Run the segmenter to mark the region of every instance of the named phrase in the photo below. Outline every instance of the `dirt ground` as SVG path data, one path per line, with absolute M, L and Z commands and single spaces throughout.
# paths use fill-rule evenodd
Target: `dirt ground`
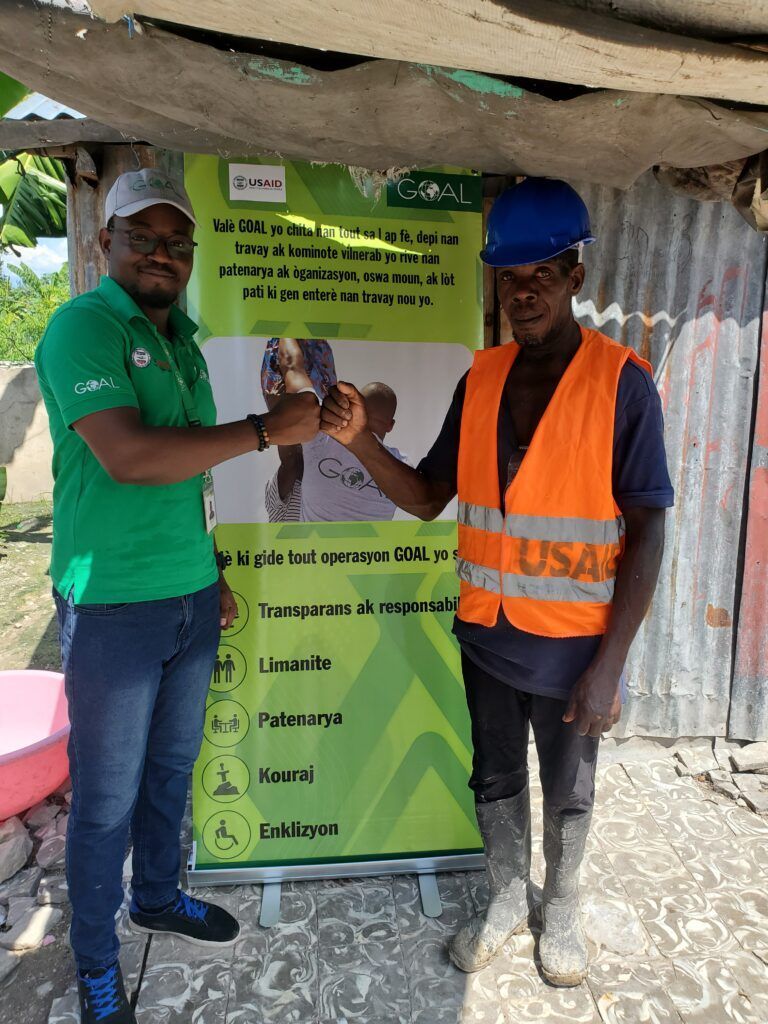
M 52 537 L 51 503 L 47 502 L 7 504 L 0 507 L 0 670 L 31 667 L 54 670 L 60 670 L 57 630 L 48 569 Z
M 0 509 L 0 670 L 31 667 L 54 670 L 60 669 L 57 631 L 48 570 L 52 536 L 51 504 L 47 502 L 3 505 Z M 0 988 L 0 1019 L 17 1024 L 45 1024 L 53 998 L 60 995 L 70 985 L 72 969 L 71 958 L 65 938 L 70 914 L 66 907 L 65 918 L 53 931 L 56 942 L 21 956 L 18 967 Z
M 18 967 L 0 987 L 0 1020 L 9 1024 L 47 1024 L 53 1000 L 63 995 L 72 985 L 74 967 L 67 939 L 70 917 L 69 906 L 63 905 L 64 919 L 51 932 L 55 942 L 26 953 L 20 958 Z

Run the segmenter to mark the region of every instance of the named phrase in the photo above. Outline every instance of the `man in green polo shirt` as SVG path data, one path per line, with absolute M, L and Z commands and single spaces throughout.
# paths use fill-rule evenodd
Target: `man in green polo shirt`
M 114 919 L 123 897 L 121 869 L 129 830 L 133 846 L 131 925 L 140 932 L 177 934 L 200 946 L 231 946 L 239 932 L 238 922 L 220 907 L 190 897 L 178 888 L 180 861 L 179 831 L 186 800 L 188 777 L 200 747 L 206 698 L 222 627 L 228 628 L 237 612 L 232 594 L 217 567 L 211 530 L 215 522 L 210 467 L 272 443 L 292 445 L 310 440 L 319 428 L 319 406 L 313 394 L 286 395 L 269 413 L 219 427 L 205 361 L 194 339 L 196 325 L 174 304 L 190 278 L 194 249 L 194 213 L 182 185 L 153 168 L 121 175 L 109 193 L 99 242 L 110 270 L 98 288 L 67 303 L 54 314 L 38 347 L 35 360 L 54 443 L 54 535 L 51 567 L 71 725 L 69 752 L 73 797 L 67 840 L 67 877 L 73 912 L 71 939 L 77 965 L 82 1021 L 121 1024 L 134 1021 L 120 974 Z

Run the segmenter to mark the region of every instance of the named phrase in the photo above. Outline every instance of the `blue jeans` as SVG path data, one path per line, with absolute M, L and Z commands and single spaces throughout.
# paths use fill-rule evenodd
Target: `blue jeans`
M 117 959 L 119 944 L 115 931 L 115 916 L 123 901 L 122 868 L 129 829 L 133 844 L 133 894 L 143 908 L 151 910 L 172 900 L 177 889 L 180 866 L 180 827 L 186 804 L 188 778 L 201 745 L 206 699 L 220 636 L 219 583 L 193 594 L 171 599 L 115 605 L 77 605 L 55 593 L 71 731 L 68 750 L 73 792 L 67 839 L 66 871 L 73 914 L 70 939 L 79 970 L 108 966 Z

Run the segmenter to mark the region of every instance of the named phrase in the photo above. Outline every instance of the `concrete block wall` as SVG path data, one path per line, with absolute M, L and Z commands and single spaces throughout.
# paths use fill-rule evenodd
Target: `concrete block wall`
M 14 364 L 0 362 L 0 464 L 7 467 L 7 491 L 5 499 L 7 503 L 32 501 L 51 496 L 53 485 L 51 470 L 52 447 L 47 416 L 33 364 Z

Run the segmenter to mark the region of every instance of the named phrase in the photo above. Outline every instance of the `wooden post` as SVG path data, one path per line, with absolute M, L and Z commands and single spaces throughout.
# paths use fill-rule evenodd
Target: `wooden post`
M 147 167 L 158 167 L 180 178 L 183 172 L 183 155 L 177 152 L 156 148 L 146 145 L 104 145 L 96 147 L 78 147 L 73 166 L 70 161 L 71 179 L 68 186 L 67 219 L 68 256 L 71 292 L 73 296 L 98 286 L 100 276 L 106 272 L 106 264 L 98 243 L 99 229 L 104 226 L 104 201 L 109 190 L 117 177 L 122 173 Z
M 513 340 L 509 321 L 498 303 L 494 269 L 483 264 L 483 306 L 484 328 L 484 348 L 493 347 Z M 487 176 L 483 183 L 483 215 L 482 228 L 484 241 L 488 215 L 495 199 L 506 188 L 520 180 L 514 176 Z

